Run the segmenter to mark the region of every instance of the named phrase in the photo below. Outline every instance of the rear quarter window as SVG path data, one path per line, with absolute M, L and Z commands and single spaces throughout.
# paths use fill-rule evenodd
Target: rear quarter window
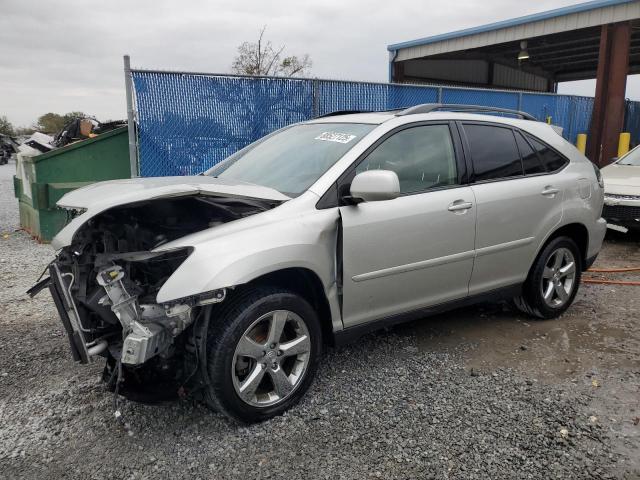
M 563 168 L 568 162 L 568 160 L 550 148 L 529 135 L 525 135 L 539 156 L 542 163 L 548 172 L 554 172 Z
M 537 153 L 525 139 L 520 132 L 515 132 L 516 139 L 522 158 L 524 170 L 526 175 L 533 175 L 547 172 L 541 160 Z

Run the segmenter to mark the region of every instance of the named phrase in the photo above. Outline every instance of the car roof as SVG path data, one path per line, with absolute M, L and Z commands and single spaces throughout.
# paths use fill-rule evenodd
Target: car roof
M 402 110 L 365 113 L 351 113 L 331 115 L 313 119 L 303 123 L 309 124 L 354 123 L 380 125 L 387 123 L 393 125 L 394 127 L 418 122 L 431 121 L 464 121 L 468 122 L 477 121 L 494 123 L 517 128 L 544 140 L 544 141 L 565 152 L 566 142 L 558 131 L 554 130 L 554 127 L 544 122 L 527 119 L 514 118 L 496 114 L 489 114 L 446 111 L 435 111 L 424 113 L 401 114 Z
M 326 118 L 347 117 L 347 121 L 357 121 L 352 115 L 361 115 L 356 119 L 371 123 L 382 123 L 391 118 L 410 116 L 438 112 L 463 113 L 498 115 L 503 117 L 506 115 L 517 118 L 533 121 L 537 121 L 537 119 L 529 113 L 522 111 L 499 107 L 478 105 L 463 104 L 425 103 L 393 110 L 374 112 L 364 112 L 347 110 L 335 112 L 318 117 L 319 119 Z

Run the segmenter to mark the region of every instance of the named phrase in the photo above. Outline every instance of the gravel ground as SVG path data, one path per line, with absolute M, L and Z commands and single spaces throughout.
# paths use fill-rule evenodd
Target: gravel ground
M 66 339 L 50 299 L 45 293 L 31 300 L 24 294 L 53 255 L 50 246 L 37 244 L 17 228 L 16 202 L 12 197 L 11 176 L 16 165 L 0 166 L 0 478 L 285 478 L 410 478 L 459 479 L 640 478 L 638 433 L 632 418 L 639 416 L 638 295 L 633 288 L 582 287 L 577 303 L 563 319 L 532 327 L 528 320 L 501 306 L 475 307 L 371 335 L 348 347 L 325 352 L 317 379 L 302 403 L 280 418 L 243 428 L 198 405 L 184 401 L 152 406 L 124 402 L 125 428 L 113 419 L 113 396 L 104 391 L 98 380 L 102 365 L 78 366 L 71 361 Z M 612 260 L 638 259 L 638 244 L 624 241 L 606 246 Z

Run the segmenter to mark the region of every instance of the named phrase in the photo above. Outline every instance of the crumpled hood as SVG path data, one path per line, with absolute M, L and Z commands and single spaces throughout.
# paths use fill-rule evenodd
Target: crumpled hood
M 97 207 L 108 207 L 122 205 L 157 198 L 194 194 L 214 194 L 284 201 L 290 198 L 271 188 L 241 182 L 225 180 L 207 176 L 178 176 L 176 177 L 159 177 L 116 180 L 100 182 L 72 191 L 61 198 L 57 203 L 58 207 L 85 209 Z
M 103 212 L 114 207 L 155 199 L 199 194 L 232 197 L 256 198 L 266 200 L 285 201 L 291 198 L 271 188 L 252 184 L 227 180 L 206 176 L 178 176 L 176 177 L 161 177 L 129 179 L 100 182 L 72 191 L 61 198 L 57 203 L 59 207 L 64 208 L 85 210 L 82 214 L 76 217 L 64 228 L 60 231 L 52 241 L 52 245 L 56 250 L 71 244 L 75 232 L 90 219 Z

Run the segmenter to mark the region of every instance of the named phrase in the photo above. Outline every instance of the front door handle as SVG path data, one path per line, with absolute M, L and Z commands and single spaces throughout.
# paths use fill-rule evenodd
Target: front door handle
M 465 211 L 471 209 L 474 205 L 470 202 L 466 202 L 463 200 L 457 200 L 455 201 L 449 205 L 448 210 L 452 212 L 456 212 Z
M 541 195 L 554 198 L 553 197 L 560 192 L 560 190 L 552 186 L 546 186 L 541 193 Z

